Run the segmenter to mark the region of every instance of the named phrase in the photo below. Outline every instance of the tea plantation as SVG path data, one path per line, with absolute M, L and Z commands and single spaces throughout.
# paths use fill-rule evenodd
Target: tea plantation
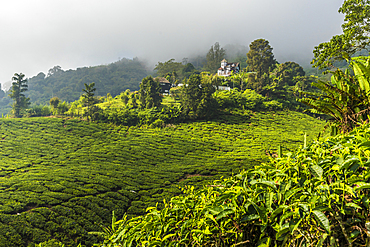
M 91 123 L 76 119 L 44 118 L 10 119 L 0 119 L 0 246 L 33 246 L 37 243 L 55 238 L 68 246 L 76 246 L 79 242 L 84 246 L 89 246 L 100 241 L 95 235 L 88 234 L 89 231 L 101 231 L 100 226 L 110 224 L 113 210 L 118 219 L 126 212 L 130 215 L 140 215 L 148 207 L 180 193 L 179 187 L 189 184 L 198 186 L 223 176 L 228 176 L 241 170 L 251 168 L 258 162 L 267 158 L 266 152 L 275 153 L 278 145 L 282 146 L 284 152 L 293 151 L 303 143 L 303 136 L 306 131 L 309 140 L 316 139 L 325 123 L 303 114 L 294 112 L 267 112 L 255 113 L 251 113 L 225 115 L 216 121 L 186 123 L 168 126 L 160 129 L 119 126 Z

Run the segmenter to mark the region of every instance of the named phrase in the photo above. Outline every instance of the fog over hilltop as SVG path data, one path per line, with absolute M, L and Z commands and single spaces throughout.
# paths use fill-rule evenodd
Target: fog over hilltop
M 291 61 L 306 64 L 311 60 L 313 47 L 320 43 L 329 40 L 332 36 L 340 33 L 343 16 L 337 12 L 343 1 L 339 0 L 312 0 L 308 1 L 286 0 L 232 0 L 228 1 L 212 0 L 179 0 L 175 1 L 165 0 L 108 0 L 104 1 L 92 0 L 57 0 L 53 1 L 41 0 L 30 1 L 26 0 L 13 0 L 0 3 L 0 84 L 9 81 L 14 73 L 24 73 L 29 78 L 41 72 L 47 73 L 48 69 L 58 65 L 65 69 L 111 63 L 123 57 L 138 57 L 149 62 L 152 66 L 159 61 L 165 61 L 174 58 L 180 61 L 185 57 L 204 55 L 215 42 L 219 42 L 222 47 L 233 44 L 247 47 L 255 39 L 261 38 L 268 39 L 278 62 Z

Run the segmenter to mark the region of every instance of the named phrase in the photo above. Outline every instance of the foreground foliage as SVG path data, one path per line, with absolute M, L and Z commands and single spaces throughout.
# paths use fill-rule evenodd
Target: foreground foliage
M 113 220 L 112 225 L 102 233 L 105 237 L 104 246 L 129 246 L 134 243 L 143 246 L 310 246 L 370 246 L 369 204 L 370 174 L 370 126 L 366 125 L 348 134 L 329 138 L 322 142 L 316 142 L 293 153 L 287 153 L 283 156 L 258 165 L 233 177 L 217 181 L 213 184 L 197 190 L 192 187 L 185 187 L 183 195 L 172 198 L 170 202 L 165 202 L 165 208 L 148 207 L 146 215 L 130 219 L 126 216 L 120 221 Z

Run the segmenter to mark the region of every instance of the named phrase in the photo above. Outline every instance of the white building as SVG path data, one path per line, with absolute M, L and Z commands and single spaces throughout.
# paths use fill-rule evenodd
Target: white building
M 240 64 L 238 63 L 228 63 L 226 59 L 223 59 L 221 62 L 221 66 L 218 70 L 218 76 L 224 76 L 226 77 L 231 75 L 231 70 L 234 73 L 239 73 L 240 69 Z

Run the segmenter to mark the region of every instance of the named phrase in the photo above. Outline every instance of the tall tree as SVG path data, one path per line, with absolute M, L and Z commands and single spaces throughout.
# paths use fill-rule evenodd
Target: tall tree
M 189 78 L 196 70 L 193 64 L 191 63 L 187 63 L 181 71 L 181 76 L 182 74 L 183 79 Z
M 19 74 L 17 73 L 16 72 L 12 78 L 13 82 L 12 83 L 12 88 L 11 86 L 9 97 L 13 99 L 14 101 L 13 105 L 12 106 L 15 117 L 20 117 L 21 115 L 21 111 L 27 108 L 30 104 L 30 99 L 25 96 L 24 92 L 27 91 L 28 87 L 27 83 L 27 79 L 25 79 L 25 75 L 21 73 Z
M 171 59 L 163 63 L 159 61 L 154 69 L 157 70 L 157 74 L 162 77 L 164 77 L 168 74 L 172 74 L 174 72 L 178 74 L 179 74 L 184 67 L 184 65 L 183 64 L 179 62 L 175 62 L 175 59 Z
M 87 108 L 87 116 L 91 118 L 92 114 L 93 114 L 92 109 L 93 111 L 93 106 L 95 103 L 94 95 L 94 91 L 96 90 L 95 86 L 95 82 L 93 82 L 89 84 L 84 83 L 85 88 L 82 91 L 85 93 L 81 96 L 85 99 L 85 104 Z
M 184 111 L 188 114 L 190 114 L 190 112 L 193 112 L 193 115 L 197 115 L 194 113 L 196 113 L 201 97 L 201 87 L 200 89 L 201 81 L 201 76 L 198 74 L 194 74 L 190 76 L 190 77 L 186 82 L 184 86 L 181 89 L 181 101 Z
M 342 26 L 343 34 L 333 36 L 329 42 L 322 43 L 315 47 L 314 52 L 314 58 L 312 62 L 313 66 L 322 69 L 333 66 L 334 61 L 339 60 L 349 60 L 351 56 L 357 51 L 364 49 L 369 49 L 370 43 L 370 39 L 369 35 L 370 31 L 370 0 L 345 0 L 338 12 L 345 15 L 344 22 Z
M 149 77 L 144 78 L 140 84 L 140 89 L 139 91 L 141 106 L 142 109 L 147 108 L 160 107 L 162 99 L 161 93 L 161 89 L 160 84 L 158 79 L 153 79 L 153 77 L 151 76 L 147 76 Z
M 216 89 L 215 81 L 213 77 L 207 76 L 202 77 L 198 74 L 194 74 L 187 80 L 186 85 L 184 85 L 181 90 L 181 103 L 185 112 L 189 117 L 194 118 L 207 118 L 211 116 L 216 112 L 217 108 L 217 102 L 212 96 Z
M 211 47 L 206 56 L 207 64 L 206 62 L 205 69 L 208 71 L 212 73 L 215 73 L 219 67 L 222 60 L 225 58 L 226 54 L 225 50 L 222 48 L 220 48 L 220 46 L 218 42 L 217 42 L 212 46 Z
M 282 85 L 294 86 L 297 82 L 293 79 L 298 76 L 305 76 L 305 72 L 302 67 L 298 64 L 294 62 L 284 62 L 286 63 L 279 64 L 272 72 L 273 75 L 280 81 Z
M 268 73 L 273 66 L 277 63 L 272 52 L 273 48 L 270 46 L 268 41 L 264 39 L 257 39 L 250 44 L 250 49 L 248 53 L 247 54 L 247 70 L 251 72 L 256 72 L 256 75 L 259 77 L 266 73 Z
M 60 102 L 60 99 L 58 97 L 54 97 L 50 99 L 50 104 L 53 108 L 57 108 Z
M 277 63 L 272 52 L 273 48 L 270 46 L 268 41 L 264 39 L 257 39 L 250 44 L 250 49 L 247 55 L 247 70 L 254 73 L 249 74 L 248 79 L 248 88 L 254 89 L 258 92 L 263 94 L 263 87 L 269 83 L 269 72 L 273 69 L 275 64 Z
M 276 65 L 275 69 L 269 73 L 269 85 L 264 86 L 263 90 L 266 95 L 271 98 L 277 98 L 287 100 L 287 101 L 292 100 L 296 102 L 295 98 L 298 96 L 298 90 L 308 89 L 311 84 L 312 78 L 306 77 L 303 68 L 298 64 L 294 62 L 284 62 L 286 63 Z
M 137 99 L 137 95 L 136 93 L 132 93 L 131 95 L 130 93 L 130 99 L 132 108 L 137 108 L 138 106 Z
M 58 65 L 56 66 L 52 67 L 54 68 L 49 69 L 48 73 L 48 77 L 61 74 L 63 71 L 61 68 L 62 67 Z
M 56 115 L 58 114 L 58 106 L 60 103 L 60 99 L 58 97 L 54 97 L 52 98 L 51 98 L 49 102 L 52 109 L 53 114 Z

